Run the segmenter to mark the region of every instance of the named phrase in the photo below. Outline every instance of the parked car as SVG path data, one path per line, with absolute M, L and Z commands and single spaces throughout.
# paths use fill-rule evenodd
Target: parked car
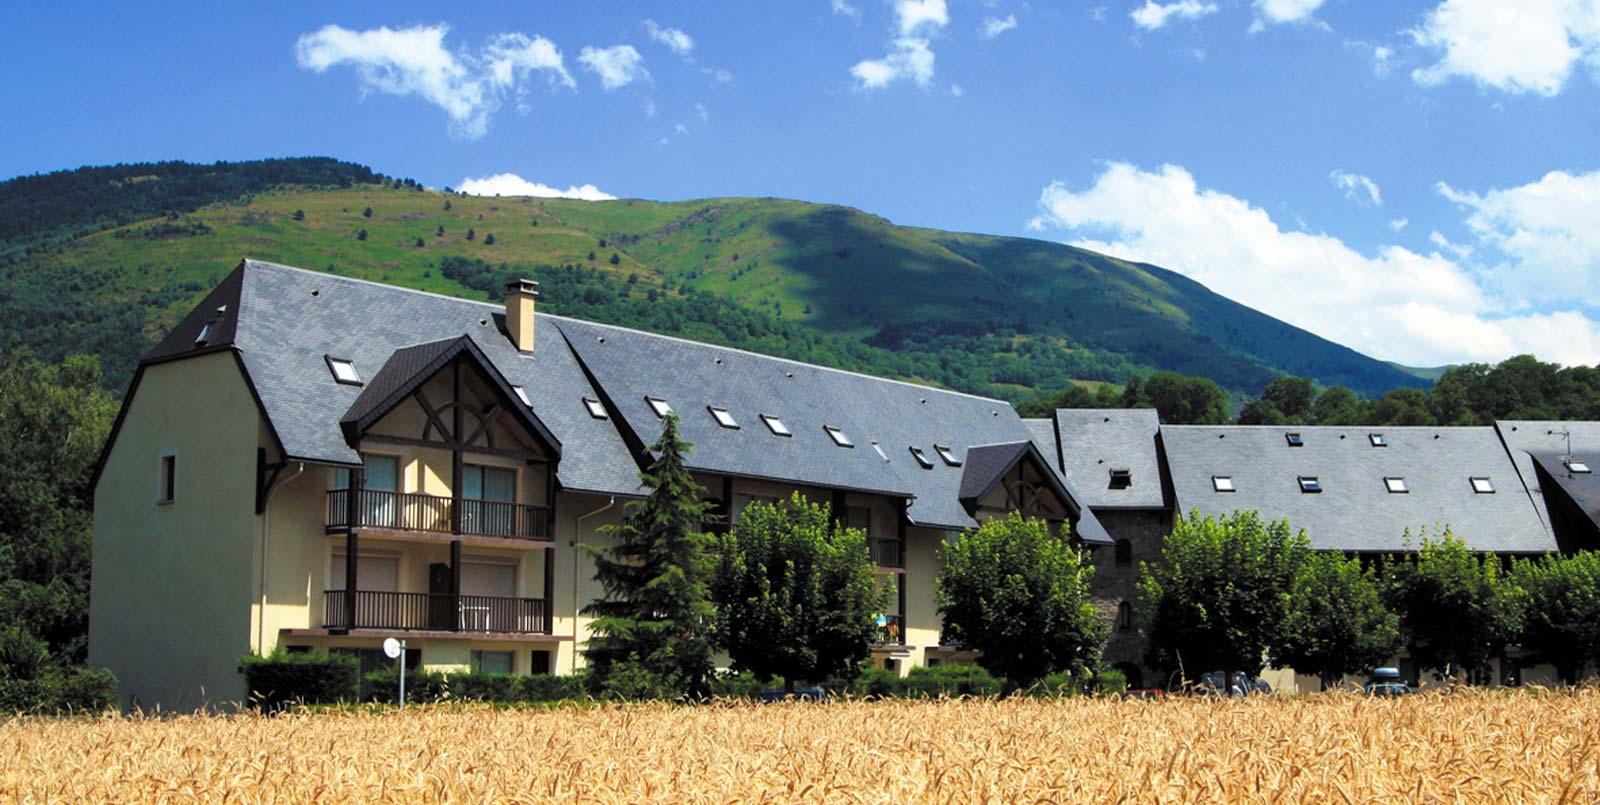
M 1224 684 L 1225 672 L 1213 671 L 1202 675 L 1198 690 L 1201 695 L 1212 695 L 1245 696 L 1272 693 L 1272 688 L 1265 680 L 1257 678 L 1253 679 L 1243 672 L 1238 671 L 1234 672 L 1226 685 Z
M 1408 695 L 1415 691 L 1404 682 L 1398 669 L 1390 667 L 1376 668 L 1371 675 L 1371 680 L 1365 687 L 1366 694 L 1374 696 L 1389 697 Z

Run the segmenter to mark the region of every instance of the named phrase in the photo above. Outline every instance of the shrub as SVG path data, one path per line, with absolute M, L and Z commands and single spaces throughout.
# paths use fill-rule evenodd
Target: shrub
M 291 653 L 276 651 L 268 656 L 248 655 L 241 660 L 250 701 L 261 710 L 276 712 L 294 704 L 326 704 L 355 700 L 358 696 L 358 662 L 354 657 L 316 653 Z
M 757 699 L 767 686 L 749 672 L 737 673 L 719 673 L 713 677 L 711 687 L 713 697 L 729 699 Z M 774 680 L 777 684 L 782 685 L 781 680 Z
M 987 697 L 999 694 L 1004 682 L 978 666 L 946 665 L 935 667 L 919 667 L 911 669 L 905 678 L 899 679 L 897 695 L 914 698 L 927 698 L 967 696 Z
M 587 679 L 583 674 L 561 675 L 542 674 L 521 677 L 518 684 L 518 693 L 521 701 L 532 703 L 585 699 L 587 695 Z
M 418 670 L 408 670 L 406 677 L 406 703 L 439 703 L 456 697 L 452 694 L 452 679 L 442 672 Z M 364 700 L 390 704 L 398 703 L 399 674 L 397 670 L 386 670 L 367 674 L 364 681 L 368 690 Z
M 1116 669 L 1106 668 L 1097 669 L 1095 676 L 1091 681 L 1092 692 L 1103 694 L 1119 694 L 1125 692 L 1128 688 L 1127 678 L 1124 672 Z
M 117 698 L 115 677 L 110 670 L 79 667 L 49 668 L 33 679 L 0 678 L 0 713 L 33 712 L 67 713 L 74 712 L 99 712 L 115 706 Z
M 518 677 L 510 674 L 492 674 L 469 673 L 449 675 L 448 686 L 453 699 L 503 703 L 514 702 L 520 700 Z
M 599 685 L 599 698 L 615 701 L 640 701 L 672 699 L 680 692 L 681 686 L 675 685 L 669 677 L 653 670 L 640 663 L 624 662 L 615 664 Z

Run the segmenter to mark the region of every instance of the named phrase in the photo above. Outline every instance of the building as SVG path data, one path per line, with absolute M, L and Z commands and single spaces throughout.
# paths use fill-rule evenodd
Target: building
M 580 610 L 602 595 L 579 545 L 608 543 L 597 529 L 619 523 L 626 501 L 643 495 L 637 477 L 662 416 L 676 410 L 693 449 L 688 461 L 724 527 L 748 504 L 801 492 L 869 533 L 874 561 L 895 592 L 875 661 L 898 668 L 969 658 L 940 643 L 933 584 L 939 542 L 1013 509 L 1068 527 L 1082 545 L 1112 541 L 1023 420 L 1004 402 L 535 312 L 535 284 L 512 283 L 503 307 L 245 260 L 141 362 L 96 471 L 89 661 L 116 671 L 125 703 L 183 709 L 239 701 L 245 693 L 238 659 L 278 648 L 348 651 L 377 668 L 384 637 L 404 637 L 414 662 L 426 667 L 511 672 L 567 672 L 579 666 L 588 623 Z

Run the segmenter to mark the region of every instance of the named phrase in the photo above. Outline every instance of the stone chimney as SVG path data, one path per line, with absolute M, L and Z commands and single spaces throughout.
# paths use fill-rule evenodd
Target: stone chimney
M 519 279 L 508 283 L 506 287 L 506 329 L 514 345 L 523 353 L 532 353 L 534 348 L 535 326 L 535 301 L 539 298 L 538 281 L 526 279 Z

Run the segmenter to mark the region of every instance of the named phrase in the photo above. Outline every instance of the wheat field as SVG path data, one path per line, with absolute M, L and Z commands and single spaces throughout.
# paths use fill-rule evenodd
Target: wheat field
M 967 700 L 716 706 L 614 705 L 522 710 L 463 705 L 379 712 L 342 711 L 267 717 L 254 715 L 51 719 L 25 716 L 0 722 L 0 798 L 6 801 L 227 802 L 1042 802 L 1600 803 L 1600 690 L 1555 693 L 1472 692 L 1382 700 L 1339 694 L 1303 698 L 1267 697 L 1249 701 Z

